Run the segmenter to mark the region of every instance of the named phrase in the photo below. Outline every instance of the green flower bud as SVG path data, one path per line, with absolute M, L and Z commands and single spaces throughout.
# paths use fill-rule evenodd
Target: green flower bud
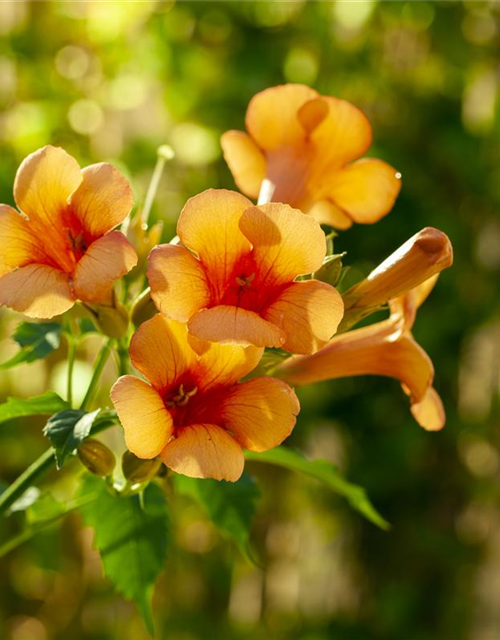
M 161 468 L 161 460 L 157 459 L 140 459 L 128 450 L 122 455 L 122 470 L 125 478 L 133 484 L 147 482 L 153 478 Z
M 93 474 L 99 476 L 107 476 L 111 474 L 115 466 L 116 462 L 115 456 L 109 448 L 98 440 L 92 438 L 88 438 L 77 448 L 77 456 L 84 466 Z

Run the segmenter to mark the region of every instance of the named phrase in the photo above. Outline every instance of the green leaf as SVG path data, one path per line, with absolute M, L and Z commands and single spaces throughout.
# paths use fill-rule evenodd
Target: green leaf
M 27 507 L 26 514 L 28 524 L 32 525 L 56 519 L 65 513 L 66 513 L 66 508 L 62 503 L 55 499 L 53 495 L 49 493 L 45 493 L 37 497 L 39 498 Z
M 338 254 L 330 255 L 325 258 L 323 264 L 318 271 L 313 274 L 313 278 L 331 285 L 336 286 L 339 282 L 342 272 L 342 259 L 346 254 L 346 252 Z
M 90 435 L 94 421 L 100 410 L 100 408 L 90 413 L 82 410 L 75 410 L 69 409 L 58 413 L 50 418 L 43 430 L 43 432 L 50 440 L 55 451 L 57 469 L 61 468 L 67 456 L 75 452 L 76 448 Z
M 0 405 L 0 423 L 10 420 L 14 418 L 37 415 L 50 415 L 64 410 L 69 408 L 69 404 L 54 392 L 49 391 L 41 395 L 27 399 L 13 398 L 7 398 L 6 402 Z
M 245 557 L 251 558 L 249 551 L 249 534 L 256 507 L 256 502 L 260 494 L 254 480 L 249 475 L 243 475 L 236 483 L 207 479 L 195 479 L 180 475 L 175 475 L 175 487 L 180 494 L 192 497 L 201 505 L 211 520 L 221 532 L 225 536 L 235 541 L 238 547 Z
M 151 602 L 154 584 L 161 570 L 166 557 L 168 534 L 168 514 L 166 501 L 160 489 L 154 484 L 148 485 L 142 496 L 122 497 L 118 494 L 111 493 L 103 480 L 89 475 L 84 479 L 83 494 L 95 491 L 98 498 L 80 508 L 85 524 L 94 528 L 94 547 L 99 550 L 102 560 L 105 574 L 124 597 L 134 601 L 137 605 L 152 636 L 153 634 L 153 620 Z
M 17 512 L 25 511 L 35 503 L 39 499 L 41 491 L 36 487 L 32 486 L 27 489 L 10 507 L 7 512 L 7 515 Z
M 61 324 L 56 322 L 42 323 L 29 323 L 25 322 L 18 325 L 12 337 L 19 345 L 21 349 L 16 355 L 6 362 L 0 365 L 0 369 L 8 369 L 22 363 L 30 363 L 46 357 L 59 347 L 61 339 Z
M 348 482 L 334 465 L 327 461 L 320 459 L 312 461 L 305 458 L 300 452 L 283 447 L 278 447 L 263 453 L 245 452 L 245 458 L 249 460 L 273 464 L 294 471 L 301 472 L 318 480 L 336 493 L 345 497 L 352 507 L 374 524 L 385 530 L 389 529 L 390 525 L 375 509 L 371 503 L 364 489 L 358 485 Z

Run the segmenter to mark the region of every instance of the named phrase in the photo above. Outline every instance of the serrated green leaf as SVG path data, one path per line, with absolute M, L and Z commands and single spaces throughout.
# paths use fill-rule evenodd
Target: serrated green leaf
M 18 325 L 12 337 L 22 349 L 8 361 L 0 365 L 0 369 L 8 369 L 22 363 L 30 363 L 46 357 L 59 347 L 61 339 L 61 324 L 56 322 L 42 323 L 30 323 L 26 322 Z
M 180 475 L 175 476 L 175 487 L 180 494 L 192 497 L 199 503 L 222 534 L 234 540 L 240 550 L 249 559 L 249 534 L 256 507 L 256 502 L 260 494 L 255 482 L 250 476 L 244 474 L 236 483 L 207 479 L 195 479 Z
M 57 469 L 61 468 L 67 456 L 75 452 L 76 448 L 90 435 L 94 421 L 100 410 L 100 408 L 90 413 L 82 410 L 75 410 L 69 409 L 58 413 L 50 418 L 43 430 L 44 435 L 48 437 L 55 451 Z
M 49 391 L 41 395 L 27 399 L 13 398 L 7 398 L 6 402 L 0 405 L 0 423 L 5 422 L 14 418 L 37 415 L 50 415 L 64 410 L 69 408 L 69 404 L 54 392 Z
M 152 635 L 153 623 L 151 601 L 154 584 L 163 566 L 166 556 L 168 536 L 168 514 L 166 501 L 160 489 L 154 484 L 148 485 L 142 496 L 122 497 L 118 494 L 111 493 L 103 480 L 93 476 L 86 476 L 81 493 L 97 492 L 97 500 L 80 507 L 85 524 L 94 528 L 94 547 L 99 550 L 104 568 L 104 573 L 113 583 L 116 589 L 126 598 L 135 601 Z
M 378 513 L 371 503 L 364 489 L 358 485 L 351 483 L 345 479 L 334 465 L 324 459 L 312 460 L 306 459 L 300 452 L 283 447 L 279 447 L 262 453 L 245 452 L 245 458 L 249 460 L 273 464 L 294 471 L 303 473 L 318 480 L 335 492 L 347 499 L 351 506 L 374 524 L 385 530 L 390 527 L 389 523 Z

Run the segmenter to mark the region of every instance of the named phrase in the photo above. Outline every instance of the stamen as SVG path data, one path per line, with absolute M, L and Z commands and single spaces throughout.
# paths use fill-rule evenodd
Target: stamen
M 176 407 L 182 407 L 186 406 L 190 398 L 194 396 L 197 392 L 197 387 L 195 387 L 189 391 L 185 391 L 184 384 L 180 384 L 177 394 L 170 399 L 165 401 L 166 405 L 173 408 Z
M 255 273 L 253 273 L 248 276 L 244 274 L 235 277 L 235 280 L 238 285 L 243 288 L 249 288 L 251 285 L 255 277 Z

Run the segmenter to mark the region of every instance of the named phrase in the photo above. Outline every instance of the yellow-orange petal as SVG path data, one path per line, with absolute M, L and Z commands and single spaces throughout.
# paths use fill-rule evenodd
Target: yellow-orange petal
M 145 382 L 133 376 L 127 375 L 118 379 L 111 390 L 110 395 L 124 430 L 126 444 L 129 450 L 140 458 L 149 459 L 158 456 L 165 447 L 173 433 L 173 421 L 161 397 L 154 388 Z
M 19 208 L 35 223 L 41 223 L 48 228 L 53 228 L 56 234 L 61 234 L 62 219 L 70 196 L 78 187 L 82 181 L 82 173 L 76 160 L 62 149 L 49 145 L 29 155 L 22 163 L 17 172 L 14 185 L 14 197 Z
M 306 133 L 298 117 L 299 109 L 308 101 L 318 97 L 318 93 L 309 87 L 298 84 L 287 84 L 269 88 L 255 95 L 251 100 L 248 107 L 246 117 L 246 128 L 261 149 L 272 151 L 284 146 L 294 146 L 299 144 L 305 139 Z
M 267 321 L 254 312 L 237 307 L 224 305 L 220 305 L 209 309 L 204 309 L 196 313 L 188 323 L 189 332 L 199 339 L 227 344 L 246 346 L 252 345 L 258 347 L 281 347 L 285 341 L 285 335 L 283 331 L 272 323 Z
M 99 238 L 90 245 L 86 252 L 76 265 L 73 278 L 75 294 L 82 301 L 94 303 L 102 302 L 108 299 L 114 281 L 126 274 L 137 264 L 137 255 L 133 247 L 121 232 L 113 231 Z
M 218 386 L 234 384 L 253 370 L 259 363 L 265 349 L 252 346 L 245 347 L 233 345 L 227 345 L 201 340 L 193 336 L 189 336 L 189 342 L 199 356 L 197 364 L 193 374 L 199 390 L 207 390 Z
M 275 378 L 261 377 L 231 387 L 221 402 L 220 410 L 223 423 L 243 447 L 250 450 L 259 452 L 268 450 L 281 444 L 291 433 L 296 423 L 296 417 L 300 410 L 299 402 L 293 390 L 284 382 Z
M 235 182 L 239 190 L 246 195 L 252 198 L 258 198 L 261 186 L 266 174 L 266 160 L 264 155 L 249 135 L 243 132 L 234 130 L 231 130 L 224 133 L 221 138 L 221 144 L 225 160 L 233 176 Z
M 240 229 L 253 246 L 253 254 L 259 273 L 257 277 L 260 286 L 272 286 L 291 282 L 296 276 L 310 273 L 320 268 L 326 253 L 326 244 L 325 235 L 317 221 L 286 204 L 272 203 L 253 207 L 244 212 L 240 220 Z
M 195 313 L 209 304 L 210 300 L 210 292 L 206 274 L 201 263 L 186 248 L 176 245 L 164 244 L 156 247 L 150 253 L 148 260 L 149 264 L 147 274 L 151 290 L 151 296 L 158 310 L 170 317 L 185 323 Z
M 314 98 L 304 103 L 298 111 L 297 116 L 304 130 L 308 135 L 311 134 L 328 115 L 329 110 L 328 102 L 321 97 Z
M 133 195 L 129 182 L 118 170 L 108 163 L 99 163 L 86 167 L 81 171 L 83 180 L 70 199 L 70 207 L 79 220 L 87 233 L 96 238 L 105 234 L 122 222 L 130 212 L 133 204 Z
M 197 424 L 179 428 L 177 437 L 167 445 L 161 455 L 162 460 L 166 466 L 180 474 L 195 478 L 209 478 L 234 482 L 241 477 L 244 466 L 244 458 L 240 445 L 223 429 L 217 425 L 207 424 Z
M 392 208 L 401 188 L 401 181 L 400 176 L 395 169 L 383 161 L 374 159 L 363 159 L 348 166 L 332 175 L 328 192 L 329 197 L 357 223 L 368 224 L 376 222 L 388 213 Z
M 421 401 L 433 379 L 434 369 L 430 358 L 416 342 L 410 334 L 391 333 L 391 323 L 386 321 L 334 337 L 326 346 L 313 355 L 290 358 L 286 360 L 274 371 L 275 375 L 294 385 L 309 384 L 320 381 L 360 375 L 379 375 L 395 378 L 408 387 L 413 402 Z
M 42 264 L 29 264 L 11 272 L 0 278 L 0 304 L 31 317 L 36 318 L 48 319 L 65 312 L 73 306 L 75 302 L 70 286 L 67 274 L 55 268 Z
M 418 402 L 412 403 L 411 408 L 412 414 L 420 426 L 429 431 L 436 431 L 440 430 L 444 427 L 446 420 L 445 412 L 441 398 L 433 387 L 429 387 L 422 399 Z
M 328 199 L 323 199 L 313 204 L 313 206 L 306 212 L 321 224 L 325 224 L 340 230 L 344 230 L 350 228 L 354 221 L 343 211 L 336 205 Z
M 14 209 L 7 205 L 0 205 L 0 277 L 8 273 L 17 267 L 23 266 L 33 262 L 42 263 L 46 258 L 43 248 L 38 238 L 31 233 L 28 221 Z
M 176 383 L 179 378 L 196 363 L 196 354 L 188 342 L 188 334 L 186 325 L 168 318 L 162 314 L 156 314 L 153 318 L 142 323 L 132 338 L 129 351 L 132 363 L 152 384 L 158 391 L 162 392 Z
M 248 253 L 252 247 L 239 228 L 239 221 L 244 211 L 253 205 L 247 198 L 235 192 L 224 190 L 209 189 L 189 199 L 182 211 L 178 222 L 177 229 L 179 237 L 185 246 L 197 253 L 205 268 L 215 296 L 222 297 L 235 264 L 241 256 Z
M 335 288 L 325 283 L 314 280 L 293 283 L 283 291 L 275 302 L 267 308 L 262 317 L 280 328 L 287 337 L 281 348 L 296 354 L 312 354 L 325 345 L 335 333 L 342 318 L 344 309 L 342 298 Z
M 346 301 L 350 298 L 352 302 L 349 306 L 358 308 L 374 306 L 396 298 L 408 292 L 451 265 L 453 260 L 453 250 L 449 239 L 446 234 L 435 228 L 427 227 L 413 236 L 386 259 L 362 281 L 346 292 Z M 425 287 L 416 294 L 419 299 L 425 294 Z
M 347 101 L 332 97 L 322 97 L 328 103 L 328 113 L 310 135 L 310 139 L 315 148 L 316 156 L 324 168 L 322 180 L 329 180 L 328 172 L 358 158 L 365 153 L 372 143 L 372 131 L 370 123 L 362 111 Z

